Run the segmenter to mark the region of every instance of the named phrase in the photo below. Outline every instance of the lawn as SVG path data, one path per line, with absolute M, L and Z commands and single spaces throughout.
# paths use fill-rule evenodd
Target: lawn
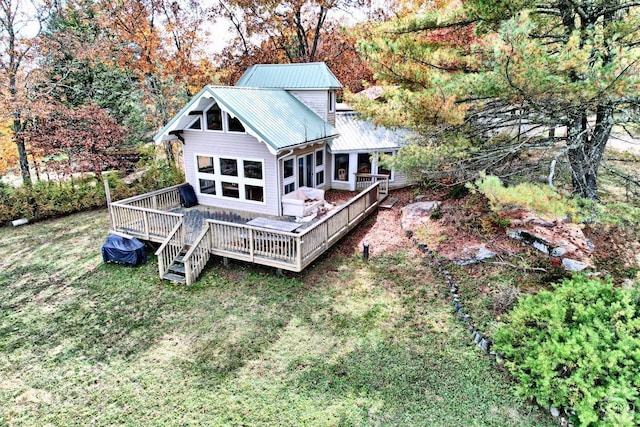
M 99 251 L 108 227 L 108 214 L 102 210 L 15 228 L 0 228 L 0 425 L 87 425 L 340 426 L 397 425 L 408 426 L 534 426 L 555 425 L 541 410 L 523 403 L 510 392 L 508 377 L 492 367 L 452 315 L 443 282 L 413 249 L 374 258 L 368 263 L 332 252 L 302 274 L 277 277 L 271 270 L 234 263 L 226 267 L 216 259 L 194 287 L 187 289 L 159 281 L 155 256 L 145 266 L 134 268 L 102 264 Z

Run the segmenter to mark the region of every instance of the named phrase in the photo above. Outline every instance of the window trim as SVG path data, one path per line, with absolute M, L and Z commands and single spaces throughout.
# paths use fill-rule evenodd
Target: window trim
M 211 154 L 196 152 L 193 158 L 194 162 L 195 182 L 195 186 L 196 194 L 221 200 L 230 200 L 247 203 L 266 205 L 266 196 L 267 192 L 265 164 L 264 159 Z M 262 175 L 261 179 L 245 177 L 244 164 L 245 160 L 261 164 Z M 222 174 L 220 159 L 228 159 L 236 161 L 237 169 L 237 176 Z M 214 166 L 214 173 L 199 172 L 198 167 L 198 157 L 212 158 Z M 263 188 L 263 200 L 259 201 L 246 198 L 246 185 Z M 207 179 L 215 182 L 215 194 L 201 193 L 199 183 L 199 179 Z M 237 185 L 238 197 L 223 196 L 223 183 L 228 184 Z

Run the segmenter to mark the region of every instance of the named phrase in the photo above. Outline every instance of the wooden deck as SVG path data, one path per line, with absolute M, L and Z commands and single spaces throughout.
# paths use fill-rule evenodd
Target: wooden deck
M 292 217 L 255 219 L 261 216 L 248 212 L 233 211 L 202 206 L 181 208 L 177 186 L 111 203 L 109 207 L 111 218 L 111 231 L 144 240 L 161 244 L 157 252 L 160 276 L 172 280 L 179 280 L 182 276 L 187 285 L 194 282 L 206 265 L 211 255 L 240 260 L 297 272 L 301 271 L 315 260 L 377 208 L 386 194 L 385 181 L 379 177 L 368 176 L 369 186 L 344 204 L 333 209 L 313 221 L 290 227 L 265 225 L 272 221 L 293 223 Z

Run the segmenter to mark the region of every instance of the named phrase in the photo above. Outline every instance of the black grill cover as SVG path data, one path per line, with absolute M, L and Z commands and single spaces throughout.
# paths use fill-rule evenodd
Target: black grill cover
M 189 184 L 186 184 L 178 188 L 182 206 L 187 207 L 191 207 L 197 205 L 198 203 L 193 187 Z
M 102 246 L 101 251 L 104 263 L 111 262 L 133 266 L 145 264 L 147 260 L 145 247 L 143 243 L 136 239 L 128 239 L 121 236 L 111 234 L 107 237 L 106 241 Z

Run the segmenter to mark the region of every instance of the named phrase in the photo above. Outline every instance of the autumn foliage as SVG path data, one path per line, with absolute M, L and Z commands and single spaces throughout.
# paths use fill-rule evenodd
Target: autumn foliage
M 105 168 L 114 165 L 114 158 L 109 155 L 109 149 L 123 142 L 124 136 L 123 128 L 103 109 L 94 104 L 88 104 L 75 109 L 60 105 L 54 110 L 47 114 L 32 120 L 23 132 L 23 136 L 29 145 L 34 156 L 37 170 L 48 173 L 54 173 L 59 177 L 67 177 L 73 174 L 90 172 L 98 176 Z

